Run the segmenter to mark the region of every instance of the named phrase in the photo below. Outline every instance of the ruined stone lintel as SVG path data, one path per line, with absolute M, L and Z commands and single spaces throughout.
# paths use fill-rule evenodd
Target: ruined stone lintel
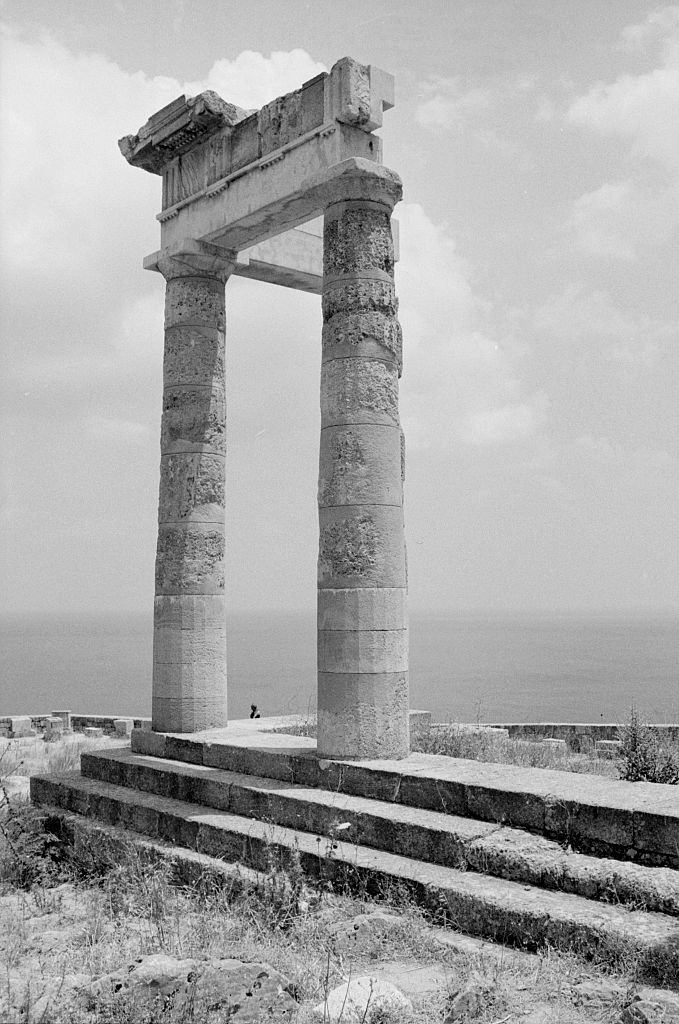
M 257 111 L 247 111 L 230 104 L 211 91 L 188 98 L 182 95 L 153 115 L 136 134 L 126 136 L 119 141 L 119 148 L 127 161 L 152 173 L 163 174 L 169 168 L 176 171 L 184 158 L 190 173 L 193 169 L 190 158 L 197 149 L 206 183 L 289 146 L 316 129 L 335 122 L 357 127 L 367 134 L 382 125 L 383 112 L 394 105 L 394 77 L 376 67 L 363 65 L 347 56 L 336 63 L 329 74 L 323 73 L 304 83 L 300 89 L 275 99 Z
M 371 199 L 392 207 L 402 196 L 402 184 L 397 174 L 376 161 L 376 154 L 366 150 L 365 140 L 371 138 L 358 130 L 344 127 L 333 146 L 326 142 L 309 150 L 297 149 L 284 161 L 238 177 L 222 193 L 204 192 L 196 195 L 180 207 L 160 214 L 162 248 L 178 245 L 186 238 L 194 238 L 239 252 L 321 215 L 330 204 L 345 199 Z
M 154 632 L 152 724 L 155 730 L 183 732 L 226 725 L 227 718 L 226 695 L 226 622 L 224 602 L 225 574 L 225 399 L 224 383 L 225 309 L 224 284 L 234 266 L 233 254 L 196 240 L 163 252 L 157 266 L 166 278 L 164 386 L 161 431 L 161 462 Z
M 396 196 L 372 187 L 373 180 L 367 177 L 360 193 L 356 187 L 343 193 L 337 190 L 325 213 L 324 242 L 322 423 L 319 478 L 318 643 L 318 754 L 356 758 L 404 757 L 409 751 L 408 678 L 408 647 L 401 440 L 397 401 L 397 376 L 400 363 L 401 336 L 393 287 L 394 248 L 389 220 Z
M 249 112 L 225 101 L 214 91 L 206 91 L 194 97 L 180 96 L 149 118 L 136 135 L 128 135 L 119 140 L 119 147 L 126 160 L 133 166 L 140 167 L 152 173 L 162 174 L 165 167 L 178 156 L 192 149 L 206 137 L 218 131 L 231 131 L 235 125 L 246 118 Z

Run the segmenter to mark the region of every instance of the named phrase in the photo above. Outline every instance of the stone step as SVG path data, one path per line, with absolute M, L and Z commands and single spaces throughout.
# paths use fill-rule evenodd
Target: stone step
M 466 933 L 532 949 L 545 946 L 569 950 L 619 963 L 626 957 L 635 956 L 642 976 L 679 984 L 679 924 L 674 917 L 590 901 L 574 894 L 558 893 L 511 881 L 433 864 L 355 844 L 321 839 L 308 833 L 200 806 L 82 777 L 78 771 L 56 775 L 31 777 L 32 803 L 47 808 L 57 808 L 119 826 L 227 861 L 266 872 L 275 862 L 284 867 L 297 864 L 311 876 L 340 885 L 356 885 L 368 893 L 383 893 L 396 886 L 412 895 L 439 922 L 445 922 Z
M 437 864 L 480 872 L 603 901 L 620 903 L 679 916 L 679 872 L 568 852 L 555 841 L 517 829 L 453 815 L 316 789 L 197 765 L 134 754 L 127 748 L 82 754 L 81 771 L 84 777 L 199 804 L 326 837 L 335 835 L 374 848 Z
M 132 748 L 134 752 L 289 782 L 507 825 L 541 834 L 581 852 L 679 869 L 679 786 L 624 782 L 606 777 L 414 753 L 399 761 L 347 761 L 318 759 L 314 740 L 306 737 L 265 732 L 261 722 L 237 722 L 224 729 L 186 735 L 133 731 Z

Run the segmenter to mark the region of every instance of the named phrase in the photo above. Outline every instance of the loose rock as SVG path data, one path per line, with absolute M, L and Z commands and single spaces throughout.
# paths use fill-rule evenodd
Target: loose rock
M 473 979 L 465 987 L 452 995 L 447 1005 L 444 1024 L 453 1024 L 468 1017 L 473 1018 L 480 1014 L 490 1001 L 492 997 L 492 987 L 489 982 L 484 979 Z
M 332 1024 L 368 1024 L 379 1019 L 382 1013 L 389 1011 L 411 1012 L 413 1008 L 412 1003 L 391 983 L 369 976 L 362 976 L 342 984 L 329 993 L 326 1000 L 313 1008 L 312 1013 L 316 1019 Z
M 211 1013 L 227 1015 L 229 1020 L 243 1024 L 258 1021 L 266 1014 L 282 1021 L 298 1009 L 289 980 L 267 964 L 245 962 L 234 959 L 220 959 L 207 961 L 183 960 L 163 954 L 154 954 L 139 959 L 125 968 L 103 976 L 90 986 L 90 996 L 110 1001 L 124 992 L 135 1001 L 151 1002 L 155 1000 L 170 1001 L 177 1012 L 186 1005 L 206 1006 Z

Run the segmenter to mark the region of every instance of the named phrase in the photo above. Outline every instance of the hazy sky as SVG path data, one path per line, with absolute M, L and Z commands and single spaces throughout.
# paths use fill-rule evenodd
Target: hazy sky
M 382 130 L 385 162 L 403 176 L 405 200 L 398 208 L 402 258 L 396 274 L 405 342 L 401 406 L 407 441 L 406 519 L 412 608 L 679 609 L 679 259 L 679 8 L 631 0 L 254 0 L 231 2 L 207 0 L 0 0 L 2 331 L 3 600 L 9 610 L 151 609 L 153 595 L 161 394 L 163 278 L 141 270 L 142 257 L 159 246 L 160 179 L 125 164 L 116 143 L 177 95 L 211 88 L 240 106 L 254 107 L 296 87 L 346 54 L 396 74 L 397 101 Z M 228 591 L 232 607 L 313 608 L 317 546 L 316 490 L 319 422 L 320 303 L 317 297 L 234 278 L 227 285 L 228 507 Z

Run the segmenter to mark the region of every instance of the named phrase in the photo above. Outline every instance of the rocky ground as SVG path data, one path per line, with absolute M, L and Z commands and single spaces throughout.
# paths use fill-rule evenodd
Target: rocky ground
M 432 926 L 394 890 L 379 901 L 310 888 L 304 878 L 280 874 L 274 864 L 262 875 L 244 874 L 242 887 L 231 892 L 205 884 L 187 890 L 171 885 L 168 868 L 143 861 L 133 847 L 122 861 L 102 874 L 87 859 L 52 859 L 37 814 L 22 799 L 28 771 L 76 767 L 83 738 L 57 744 L 28 741 L 0 755 L 5 793 L 0 821 L 0 1022 L 39 1024 L 160 1024 L 274 1021 L 340 1021 L 344 1024 L 453 1024 L 458 1021 L 541 1024 L 600 1022 L 619 1024 L 679 1022 L 679 993 L 646 988 L 637 983 L 633 961 L 625 965 L 623 973 L 549 950 L 538 954 L 508 949 Z
M 0 900 L 0 1021 L 51 1024 L 98 1022 L 177 1022 L 314 1021 L 371 1022 L 385 1024 L 452 1024 L 457 1021 L 585 1024 L 594 1021 L 622 1024 L 679 1021 L 679 994 L 636 986 L 633 963 L 625 975 L 609 974 L 606 967 L 549 952 L 537 955 L 506 949 L 429 926 L 413 907 L 400 905 L 397 897 L 383 904 L 308 890 L 302 883 L 270 873 L 261 885 L 232 898 L 225 892 L 176 889 L 160 868 L 152 869 L 134 858 L 102 877 L 75 877 L 62 882 L 36 881 L 24 889 L 6 880 Z

